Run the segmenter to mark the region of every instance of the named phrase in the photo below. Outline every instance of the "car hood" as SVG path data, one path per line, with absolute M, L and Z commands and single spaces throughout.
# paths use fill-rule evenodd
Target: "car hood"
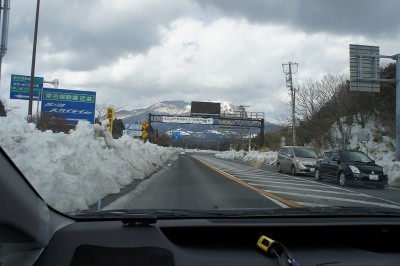
M 370 173 L 373 171 L 377 174 L 379 173 L 380 175 L 383 171 L 383 168 L 380 166 L 374 163 L 370 163 L 354 162 L 347 162 L 348 165 L 353 165 L 357 167 L 361 172 L 365 172 Z

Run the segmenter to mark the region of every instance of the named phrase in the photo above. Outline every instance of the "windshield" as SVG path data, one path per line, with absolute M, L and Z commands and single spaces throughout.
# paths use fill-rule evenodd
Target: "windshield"
M 396 72 L 400 50 L 400 28 L 397 22 L 400 1 L 316 1 L 238 1 L 186 0 L 42 1 L 1 1 L 0 62 L 0 146 L 48 205 L 61 212 L 72 216 L 104 211 L 119 215 L 123 213 L 149 213 L 162 216 L 235 215 L 299 213 L 299 209 L 310 210 L 334 210 L 338 208 L 383 209 L 400 209 L 400 162 L 396 126 Z M 340 153 L 344 161 L 377 163 L 361 167 L 344 167 L 337 158 Z
M 347 151 L 342 151 L 341 153 L 341 157 L 343 161 L 362 162 L 368 163 L 373 161 L 363 152 Z
M 294 152 L 296 156 L 296 157 L 309 158 L 318 158 L 318 156 L 316 152 L 314 150 L 305 148 L 293 148 Z

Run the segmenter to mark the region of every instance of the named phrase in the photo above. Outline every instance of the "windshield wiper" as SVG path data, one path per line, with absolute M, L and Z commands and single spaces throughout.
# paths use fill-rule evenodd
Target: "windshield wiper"
M 400 209 L 376 208 L 354 207 L 340 207 L 325 207 L 303 208 L 277 208 L 265 209 L 261 208 L 231 209 L 190 210 L 147 210 L 143 209 L 125 210 L 112 210 L 92 212 L 86 211 L 68 214 L 73 218 L 85 220 L 120 220 L 140 224 L 141 220 L 145 221 L 154 221 L 153 224 L 158 219 L 171 219 L 220 218 L 257 218 L 280 217 L 335 217 L 342 216 L 346 217 L 361 216 L 380 216 L 400 217 Z
M 94 220 L 111 221 L 120 220 L 124 224 L 130 226 L 147 226 L 151 224 L 155 224 L 157 221 L 157 216 L 145 213 L 132 213 L 128 210 L 122 210 L 99 211 L 95 212 L 90 212 L 86 211 L 67 213 L 66 214 L 70 216 L 79 220 Z

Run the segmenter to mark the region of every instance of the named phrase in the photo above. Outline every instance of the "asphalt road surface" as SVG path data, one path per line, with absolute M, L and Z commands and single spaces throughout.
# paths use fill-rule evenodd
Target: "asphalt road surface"
M 109 209 L 121 208 L 130 209 L 218 209 L 241 208 L 273 208 L 286 207 L 286 205 L 278 200 L 270 197 L 264 192 L 237 180 L 233 179 L 228 175 L 224 175 L 206 165 L 197 159 L 191 156 L 179 156 L 176 160 L 167 167 L 143 182 L 139 185 L 130 193 L 108 206 Z
M 334 206 L 400 208 L 400 189 L 394 188 L 377 189 L 364 187 L 340 187 L 337 183 L 328 181 L 318 182 L 311 176 L 292 176 L 287 174 L 277 173 L 273 167 L 252 163 L 221 159 L 209 154 L 190 154 L 186 156 L 181 156 L 150 178 L 142 182 L 133 190 L 108 206 L 109 209 L 123 208 L 130 209 L 215 209 L 248 208 L 311 207 L 330 207 Z

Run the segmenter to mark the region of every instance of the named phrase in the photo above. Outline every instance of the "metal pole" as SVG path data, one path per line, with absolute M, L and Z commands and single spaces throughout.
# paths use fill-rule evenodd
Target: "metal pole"
M 35 68 L 36 56 L 36 48 L 37 40 L 38 26 L 39 14 L 40 4 L 40 0 L 37 0 L 36 15 L 35 23 L 34 38 L 33 46 L 32 59 L 31 71 L 30 84 L 30 92 L 29 99 L 28 116 L 31 117 L 32 117 L 33 95 L 34 89 L 33 91 L 34 85 Z
M 3 55 L 0 54 L 0 89 L 1 87 L 1 81 L 2 65 L 2 61 Z M 4 12 L 3 9 L 2 5 L 2 1 L 0 0 L 0 22 L 1 20 L 1 13 Z M 3 40 L 3 37 L 2 38 Z
M 400 54 L 397 54 L 395 58 L 396 58 L 396 78 L 395 76 L 396 82 L 396 157 L 396 161 L 400 161 Z
M 0 7 L 2 10 L 2 12 L 0 10 L 0 21 L 1 19 L 1 12 L 2 14 L 3 12 L 2 25 L 1 36 L 0 55 L 0 86 L 1 84 L 2 62 L 2 60 L 7 51 L 8 32 L 9 16 L 10 5 L 9 0 L 5 0 L 4 2 L 4 6 L 2 8 L 1 5 L 2 1 L 0 0 Z
M 248 132 L 249 130 L 249 137 L 248 150 L 250 153 L 251 149 L 251 129 L 250 126 Z
M 1 49 L 1 55 L 3 56 L 5 55 L 7 50 L 8 32 L 9 16 L 10 4 L 10 0 L 5 0 L 4 2 L 3 11 L 2 30 Z
M 260 148 L 262 148 L 265 144 L 264 128 L 264 117 L 261 121 L 260 139 Z

